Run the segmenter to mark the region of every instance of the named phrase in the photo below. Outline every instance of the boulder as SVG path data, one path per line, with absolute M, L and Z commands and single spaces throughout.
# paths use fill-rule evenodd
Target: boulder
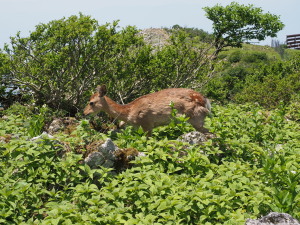
M 180 136 L 177 140 L 182 142 L 186 142 L 190 144 L 190 145 L 194 145 L 197 144 L 197 145 L 201 144 L 206 141 L 207 141 L 207 137 L 202 133 L 197 131 L 193 131 L 188 133 L 187 133 Z
M 96 168 L 100 166 L 108 168 L 112 168 L 116 170 L 114 171 L 120 172 L 131 167 L 130 161 L 134 160 L 135 158 L 136 157 L 145 156 L 145 154 L 140 152 L 135 149 L 131 148 L 125 149 L 120 149 L 113 143 L 111 139 L 108 138 L 103 144 L 91 143 L 88 148 L 90 152 L 84 160 L 84 162 L 92 168 Z
M 164 29 L 158 28 L 150 28 L 142 30 L 139 34 L 143 37 L 143 38 L 146 43 L 149 44 L 155 48 L 153 49 L 157 48 L 159 49 L 167 45 L 170 38 L 170 34 Z
M 92 168 L 95 168 L 101 166 L 108 168 L 112 168 L 116 159 L 115 153 L 118 149 L 118 147 L 113 143 L 111 139 L 108 138 L 105 143 L 104 143 L 98 147 L 97 151 L 90 153 L 84 160 L 84 162 Z
M 290 215 L 286 213 L 270 212 L 268 215 L 256 220 L 250 219 L 247 220 L 245 224 L 246 225 L 300 225 L 299 221 L 295 219 Z
M 63 118 L 57 118 L 52 121 L 49 126 L 47 130 L 49 134 L 53 134 L 52 135 L 58 132 L 62 132 L 69 134 L 73 132 L 71 131 L 74 131 L 78 125 L 78 121 L 73 117 L 65 117 Z
M 64 129 L 65 127 L 65 126 L 62 119 L 58 118 L 56 119 L 54 119 L 49 126 L 48 131 L 51 134 L 53 134 Z

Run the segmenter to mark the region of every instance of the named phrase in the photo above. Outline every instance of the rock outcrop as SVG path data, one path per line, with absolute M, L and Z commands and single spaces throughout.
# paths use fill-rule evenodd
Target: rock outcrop
M 245 224 L 246 225 L 300 225 L 299 221 L 295 219 L 290 215 L 286 213 L 270 212 L 268 215 L 256 220 L 250 219 L 247 220 Z
M 87 155 L 87 156 L 84 160 L 84 162 L 92 168 L 96 168 L 100 166 L 106 167 L 107 168 L 111 168 L 115 169 L 116 172 L 120 172 L 131 167 L 132 166 L 129 162 L 135 159 L 135 157 L 145 156 L 145 154 L 140 152 L 135 149 L 131 148 L 125 149 L 120 149 L 113 143 L 111 139 L 108 138 L 105 142 L 94 149 L 95 150 Z

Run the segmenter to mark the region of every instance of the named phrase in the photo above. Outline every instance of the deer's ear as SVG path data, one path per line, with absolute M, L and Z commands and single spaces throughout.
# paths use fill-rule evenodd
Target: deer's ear
M 102 97 L 106 95 L 107 91 L 106 86 L 104 85 L 99 86 L 101 85 L 97 86 L 96 90 L 99 94 L 100 97 Z

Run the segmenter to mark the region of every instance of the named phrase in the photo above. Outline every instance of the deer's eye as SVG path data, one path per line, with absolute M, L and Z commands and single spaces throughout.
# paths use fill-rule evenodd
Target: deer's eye
M 92 106 L 94 105 L 94 102 L 91 102 L 89 103 L 91 107 Z

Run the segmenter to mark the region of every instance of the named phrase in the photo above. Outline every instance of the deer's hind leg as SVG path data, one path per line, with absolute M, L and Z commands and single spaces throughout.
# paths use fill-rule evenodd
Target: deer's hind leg
M 152 136 L 152 132 L 153 126 L 148 124 L 147 125 L 143 124 L 145 125 L 141 125 L 142 128 L 145 133 L 147 133 L 147 137 L 151 137 Z
M 205 134 L 210 132 L 209 131 L 209 130 L 203 127 L 204 126 L 204 122 L 205 116 L 203 115 L 198 115 L 200 116 L 191 117 L 188 121 L 196 130 L 200 132 Z

